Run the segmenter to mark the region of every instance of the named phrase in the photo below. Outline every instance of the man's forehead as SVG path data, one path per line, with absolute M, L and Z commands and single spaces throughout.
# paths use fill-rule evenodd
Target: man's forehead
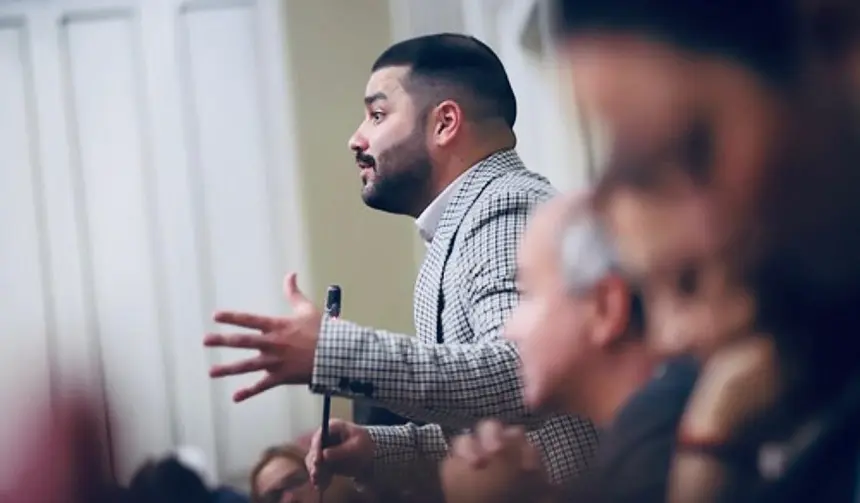
M 564 63 L 570 70 L 575 98 L 601 119 L 613 122 L 648 116 L 649 124 L 658 119 L 652 115 L 675 114 L 690 97 L 697 84 L 695 77 L 696 62 L 683 52 L 667 45 L 640 38 L 604 36 L 572 40 L 563 50 Z
M 708 204 L 704 196 L 691 192 L 671 198 L 645 194 L 639 191 L 622 189 L 613 193 L 603 206 L 603 218 L 612 234 L 620 255 L 622 264 L 628 273 L 641 280 L 661 271 L 667 266 L 680 264 L 692 259 L 707 256 L 716 246 L 714 229 L 708 216 Z
M 382 68 L 372 73 L 367 83 L 365 95 L 366 98 L 383 96 L 387 99 L 403 95 L 406 92 L 403 86 L 404 79 L 410 70 L 405 66 L 394 66 Z

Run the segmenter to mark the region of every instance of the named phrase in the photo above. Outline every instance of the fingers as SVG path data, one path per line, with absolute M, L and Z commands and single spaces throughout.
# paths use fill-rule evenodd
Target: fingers
M 538 471 L 542 469 L 542 460 L 538 450 L 529 442 L 525 434 L 525 430 L 519 426 L 506 428 L 504 432 L 505 441 L 507 445 L 516 446 L 520 456 L 522 469 L 529 471 Z
M 321 441 L 321 431 L 318 430 L 315 434 L 312 441 L 311 446 L 305 459 L 305 464 L 309 474 L 312 484 L 318 487 L 323 487 L 327 481 L 322 468 Z
M 319 453 L 319 463 L 336 463 L 343 460 L 341 447 L 350 445 L 355 443 L 355 439 L 351 432 L 352 425 L 345 421 L 337 419 L 333 419 L 329 421 L 329 427 L 328 444 L 324 446 L 320 429 L 314 437 L 314 441 L 312 444 Z
M 234 402 L 239 403 L 268 390 L 278 385 L 278 383 L 272 375 L 268 375 L 252 386 L 238 391 L 234 394 L 233 398 Z
M 486 466 L 492 458 L 500 453 L 508 447 L 517 446 L 530 446 L 526 439 L 524 430 L 520 427 L 504 427 L 499 421 L 489 420 L 479 424 L 471 435 L 466 435 L 456 438 L 451 447 L 453 455 L 461 458 L 474 468 L 481 468 Z M 528 458 L 530 464 L 534 461 Z
M 502 433 L 502 437 L 508 442 L 505 443 L 518 443 L 527 442 L 524 428 L 520 426 L 510 426 L 506 427 Z
M 214 314 L 213 318 L 216 322 L 264 331 L 269 331 L 276 327 L 282 320 L 273 317 L 241 312 L 229 311 L 219 311 Z
M 304 461 L 307 470 L 313 480 L 316 469 L 319 462 L 319 443 L 312 442 Z
M 481 422 L 476 429 L 476 434 L 483 450 L 489 454 L 494 454 L 500 451 L 504 446 L 503 442 L 504 428 L 500 422 L 493 420 Z
M 363 449 L 360 436 L 356 432 L 355 426 L 348 422 L 336 419 L 332 419 L 329 423 L 329 436 L 330 446 L 323 448 L 323 442 L 321 430 L 317 430 L 312 439 L 310 451 L 305 461 L 313 484 L 319 487 L 326 487 L 334 473 L 349 474 L 354 470 L 354 466 L 362 456 L 367 454 Z
M 329 440 L 332 445 L 340 442 L 348 437 L 352 426 L 349 422 L 338 419 L 331 419 L 329 422 Z
M 290 304 L 294 306 L 297 304 L 304 302 L 308 302 L 308 300 L 300 290 L 297 284 L 297 274 L 293 272 L 287 275 L 284 280 L 283 288 L 285 297 Z
M 262 350 L 269 349 L 277 344 L 272 338 L 264 335 L 252 334 L 207 334 L 204 339 L 204 346 L 211 347 L 223 347 L 241 349 L 253 349 Z
M 522 451 L 522 461 L 521 465 L 524 470 L 531 471 L 540 471 L 543 467 L 542 460 L 538 450 L 529 442 L 525 441 Z
M 355 438 L 348 438 L 343 442 L 326 448 L 322 450 L 322 462 L 336 466 L 340 463 L 353 461 L 360 453 L 359 450 L 360 445 Z
M 311 445 L 308 454 L 305 459 L 306 466 L 312 483 L 317 487 L 324 488 L 328 477 L 325 476 L 322 466 L 322 430 L 320 427 L 314 434 L 311 440 Z M 329 421 L 329 431 L 331 432 L 335 420 Z
M 260 355 L 260 356 L 229 364 L 216 365 L 211 368 L 209 373 L 210 377 L 217 378 L 228 376 L 239 375 L 263 370 L 267 370 L 280 364 L 282 359 L 274 355 Z
M 467 462 L 467 464 L 475 468 L 481 468 L 486 465 L 488 458 L 481 448 L 479 442 L 471 435 L 463 435 L 454 439 L 451 446 L 452 455 L 460 458 Z
M 519 425 L 505 428 L 502 434 L 503 449 L 507 448 L 508 452 L 516 456 L 519 460 L 521 470 L 529 472 L 538 472 L 543 470 L 543 463 L 539 451 L 527 440 L 525 429 Z

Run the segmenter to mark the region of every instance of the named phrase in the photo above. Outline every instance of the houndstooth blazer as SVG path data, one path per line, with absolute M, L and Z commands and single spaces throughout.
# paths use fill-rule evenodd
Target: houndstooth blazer
M 517 246 L 533 208 L 557 194 L 546 179 L 527 170 L 513 149 L 495 153 L 467 172 L 443 213 L 416 282 L 414 304 L 415 338 L 360 326 L 344 320 L 324 319 L 315 359 L 311 388 L 314 392 L 372 399 L 410 419 L 433 424 L 369 428 L 376 447 L 376 470 L 395 469 L 414 462 L 442 459 L 446 455 L 450 436 L 473 426 L 477 420 L 489 417 L 528 426 L 530 439 L 541 451 L 552 482 L 564 483 L 585 469 L 593 457 L 597 440 L 596 430 L 588 421 L 571 416 L 537 417 L 525 409 L 518 371 L 519 359 L 515 346 L 502 338 L 503 325 L 519 300 L 515 282 Z

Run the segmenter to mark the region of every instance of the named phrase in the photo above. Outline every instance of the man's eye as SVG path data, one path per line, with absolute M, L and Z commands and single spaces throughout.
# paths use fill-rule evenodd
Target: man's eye
M 382 121 L 384 117 L 384 113 L 376 111 L 378 112 L 373 112 L 369 115 L 373 123 L 378 123 Z
M 691 266 L 687 266 L 682 269 L 678 277 L 677 286 L 680 293 L 684 296 L 690 297 L 698 291 L 699 276 L 698 271 Z

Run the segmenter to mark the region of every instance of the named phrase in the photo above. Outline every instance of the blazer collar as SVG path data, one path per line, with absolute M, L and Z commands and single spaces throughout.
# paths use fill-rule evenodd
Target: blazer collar
M 526 168 L 514 149 L 506 149 L 494 153 L 478 163 L 465 174 L 442 213 L 431 247 L 431 253 L 435 250 L 447 250 L 448 243 L 455 234 L 466 214 L 487 186 L 493 179 L 515 170 L 522 170 Z

